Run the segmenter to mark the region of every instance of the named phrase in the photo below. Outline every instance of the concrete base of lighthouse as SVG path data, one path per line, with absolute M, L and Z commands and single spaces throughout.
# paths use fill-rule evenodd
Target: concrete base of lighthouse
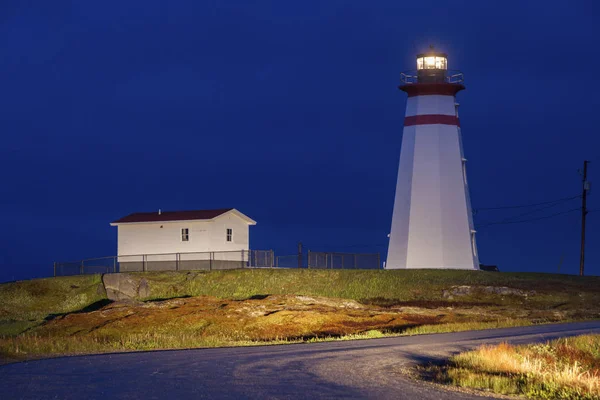
M 385 269 L 413 269 L 424 268 L 477 270 L 479 266 L 473 226 L 460 131 L 453 95 L 428 95 L 409 97 L 401 150 L 400 160 L 387 260 Z

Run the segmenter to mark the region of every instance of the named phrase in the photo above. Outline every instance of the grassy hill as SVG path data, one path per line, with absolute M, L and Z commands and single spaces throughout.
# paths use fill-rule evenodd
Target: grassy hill
M 258 295 L 270 294 L 293 295 L 301 294 L 359 300 L 381 298 L 399 301 L 409 301 L 422 300 L 426 301 L 445 300 L 444 293 L 456 286 L 495 287 L 507 287 L 519 290 L 537 292 L 528 300 L 545 305 L 556 305 L 560 303 L 584 303 L 593 299 L 600 300 L 600 294 L 597 289 L 600 282 L 600 277 L 582 277 L 568 275 L 529 273 L 504 273 L 473 271 L 429 270 L 359 270 L 258 269 L 228 271 L 140 273 L 130 275 L 142 277 L 148 282 L 151 289 L 150 298 L 167 298 L 206 295 L 224 298 L 240 299 Z M 490 300 L 503 301 L 501 296 L 475 293 L 471 296 L 462 296 L 463 300 L 485 302 Z M 511 300 L 510 295 L 503 300 Z
M 12 357 L 139 349 L 234 345 L 358 335 L 374 336 L 522 325 L 537 323 L 600 318 L 600 277 L 579 277 L 566 275 L 434 270 L 296 270 L 259 269 L 251 270 L 163 272 L 119 274 L 120 288 L 127 285 L 137 290 L 128 303 L 110 302 L 101 275 L 52 278 L 0 284 L 0 353 Z
M 0 335 L 8 336 L 15 335 L 41 323 L 46 319 L 58 314 L 64 314 L 84 310 L 94 304 L 107 300 L 106 293 L 104 289 L 100 275 L 86 275 L 80 276 L 39 279 L 0 284 Z

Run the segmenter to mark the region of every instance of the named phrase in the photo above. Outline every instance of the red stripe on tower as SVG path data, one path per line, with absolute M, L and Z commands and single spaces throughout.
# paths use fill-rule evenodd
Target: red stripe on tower
M 435 124 L 450 125 L 454 125 L 460 127 L 460 123 L 458 117 L 450 115 L 430 114 L 432 115 L 421 115 L 411 116 L 405 117 L 404 126 L 424 125 Z
M 408 84 L 400 86 L 399 85 L 399 89 L 407 93 L 409 98 L 410 97 L 429 95 L 441 95 L 454 96 L 460 91 L 465 89 L 465 86 L 461 84 L 445 83 L 417 83 L 415 84 Z

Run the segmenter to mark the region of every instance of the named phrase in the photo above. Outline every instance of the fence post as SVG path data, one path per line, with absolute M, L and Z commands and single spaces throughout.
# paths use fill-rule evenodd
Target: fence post
M 311 252 L 309 248 L 307 251 L 307 269 L 308 269 L 312 268 L 310 267 L 311 261 Z
M 84 274 L 84 260 L 81 260 L 80 269 L 80 273 L 81 275 Z
M 142 255 L 143 261 L 143 272 L 146 272 L 146 255 L 144 255 L 146 254 Z
M 273 268 L 274 266 L 274 252 L 272 249 L 269 251 L 270 259 L 270 267 Z
M 179 267 L 180 253 L 176 253 L 176 271 L 179 271 Z
M 243 248 L 241 251 L 241 264 L 242 268 L 246 267 L 244 265 L 244 254 L 245 250 Z
M 214 256 L 214 252 L 210 252 L 210 259 L 209 266 L 209 270 L 212 270 L 212 263 Z
M 117 256 L 113 257 L 113 273 L 116 273 L 117 271 L 116 263 L 117 261 L 117 257 L 115 257 Z
M 56 277 L 56 262 L 54 262 L 53 265 L 54 273 L 54 277 Z
M 377 253 L 377 259 L 378 265 L 378 269 L 382 269 L 380 257 L 380 253 Z

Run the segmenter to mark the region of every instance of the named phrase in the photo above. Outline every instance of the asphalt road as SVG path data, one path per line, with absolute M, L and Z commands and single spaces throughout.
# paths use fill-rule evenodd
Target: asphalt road
M 400 374 L 399 369 L 414 363 L 446 357 L 456 352 L 472 348 L 480 344 L 506 341 L 517 344 L 600 331 L 600 321 L 540 326 L 368 340 L 289 345 L 127 353 L 59 358 L 18 363 L 0 366 L 0 399 L 175 399 L 339 399 L 480 399 L 483 397 L 445 390 L 433 385 L 413 381 Z

